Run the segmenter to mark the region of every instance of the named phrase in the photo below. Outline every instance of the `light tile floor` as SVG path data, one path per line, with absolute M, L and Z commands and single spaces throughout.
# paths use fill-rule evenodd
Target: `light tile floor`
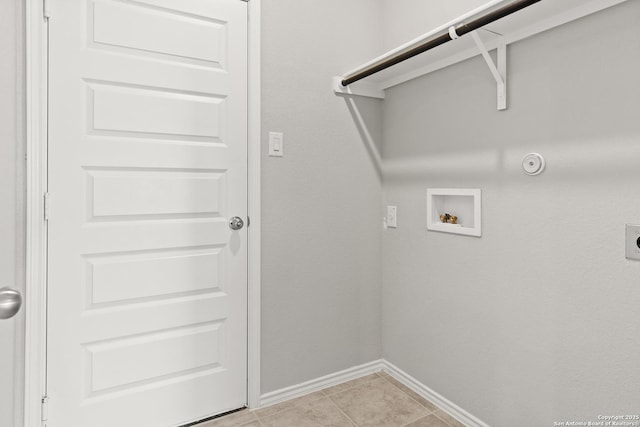
M 464 427 L 462 424 L 384 372 L 379 372 L 298 398 L 278 404 L 253 411 L 245 410 L 198 425 L 197 427 L 314 427 L 318 426 L 345 427 Z

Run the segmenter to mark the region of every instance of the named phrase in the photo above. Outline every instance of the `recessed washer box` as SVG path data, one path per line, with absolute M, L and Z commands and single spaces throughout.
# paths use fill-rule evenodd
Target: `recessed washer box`
M 481 189 L 439 189 L 427 189 L 427 230 L 434 231 L 481 237 Z M 445 214 L 453 215 L 457 217 L 457 224 L 443 223 L 439 217 Z

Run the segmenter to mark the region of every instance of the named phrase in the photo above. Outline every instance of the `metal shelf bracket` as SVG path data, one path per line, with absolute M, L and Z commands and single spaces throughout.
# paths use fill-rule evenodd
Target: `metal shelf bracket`
M 497 67 L 490 55 L 484 43 L 476 31 L 469 32 L 470 33 L 477 47 L 480 51 L 491 72 L 497 83 L 497 110 L 507 110 L 507 66 L 506 43 L 502 40 L 498 41 L 497 52 Z

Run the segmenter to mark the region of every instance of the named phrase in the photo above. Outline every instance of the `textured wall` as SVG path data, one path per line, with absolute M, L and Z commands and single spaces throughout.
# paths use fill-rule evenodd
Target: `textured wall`
M 343 98 L 335 96 L 331 89 L 331 78 L 378 54 L 380 11 L 379 3 L 368 0 L 342 1 L 278 0 L 262 2 L 262 299 L 262 391 L 267 392 L 315 378 L 379 358 L 381 353 L 380 338 L 380 217 L 381 184 L 371 156 L 352 115 L 361 114 L 366 120 L 369 132 L 378 143 L 380 138 L 380 101 L 362 100 L 352 106 Z M 282 131 L 285 139 L 284 158 L 267 157 L 268 131 Z
M 382 40 L 384 50 L 389 50 L 444 24 L 469 11 L 486 4 L 489 0 L 382 0 L 384 21 L 381 28 Z
M 383 150 L 388 169 L 384 185 L 385 203 L 398 205 L 398 229 L 383 232 L 383 356 L 463 408 L 495 427 L 554 425 L 553 421 L 596 419 L 597 415 L 640 412 L 640 324 L 638 320 L 640 263 L 624 258 L 624 223 L 640 223 L 639 183 L 640 135 L 640 25 L 640 2 L 631 1 L 515 44 L 509 48 L 509 110 L 497 113 L 495 84 L 482 59 L 478 57 L 389 90 L 384 105 Z M 429 187 L 481 188 L 483 192 L 483 237 L 477 238 L 426 231 L 425 189 Z M 534 150 L 545 155 L 548 169 L 537 178 L 523 175 L 520 165 L 523 155 Z

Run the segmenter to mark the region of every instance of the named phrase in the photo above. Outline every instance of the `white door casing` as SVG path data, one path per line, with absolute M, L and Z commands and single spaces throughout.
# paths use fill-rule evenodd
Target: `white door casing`
M 239 0 L 55 0 L 51 6 L 49 25 L 49 251 L 48 290 L 49 294 L 47 376 L 50 427 L 175 426 L 246 405 L 247 323 L 247 230 L 231 231 L 227 222 L 232 215 L 247 219 L 247 5 Z

